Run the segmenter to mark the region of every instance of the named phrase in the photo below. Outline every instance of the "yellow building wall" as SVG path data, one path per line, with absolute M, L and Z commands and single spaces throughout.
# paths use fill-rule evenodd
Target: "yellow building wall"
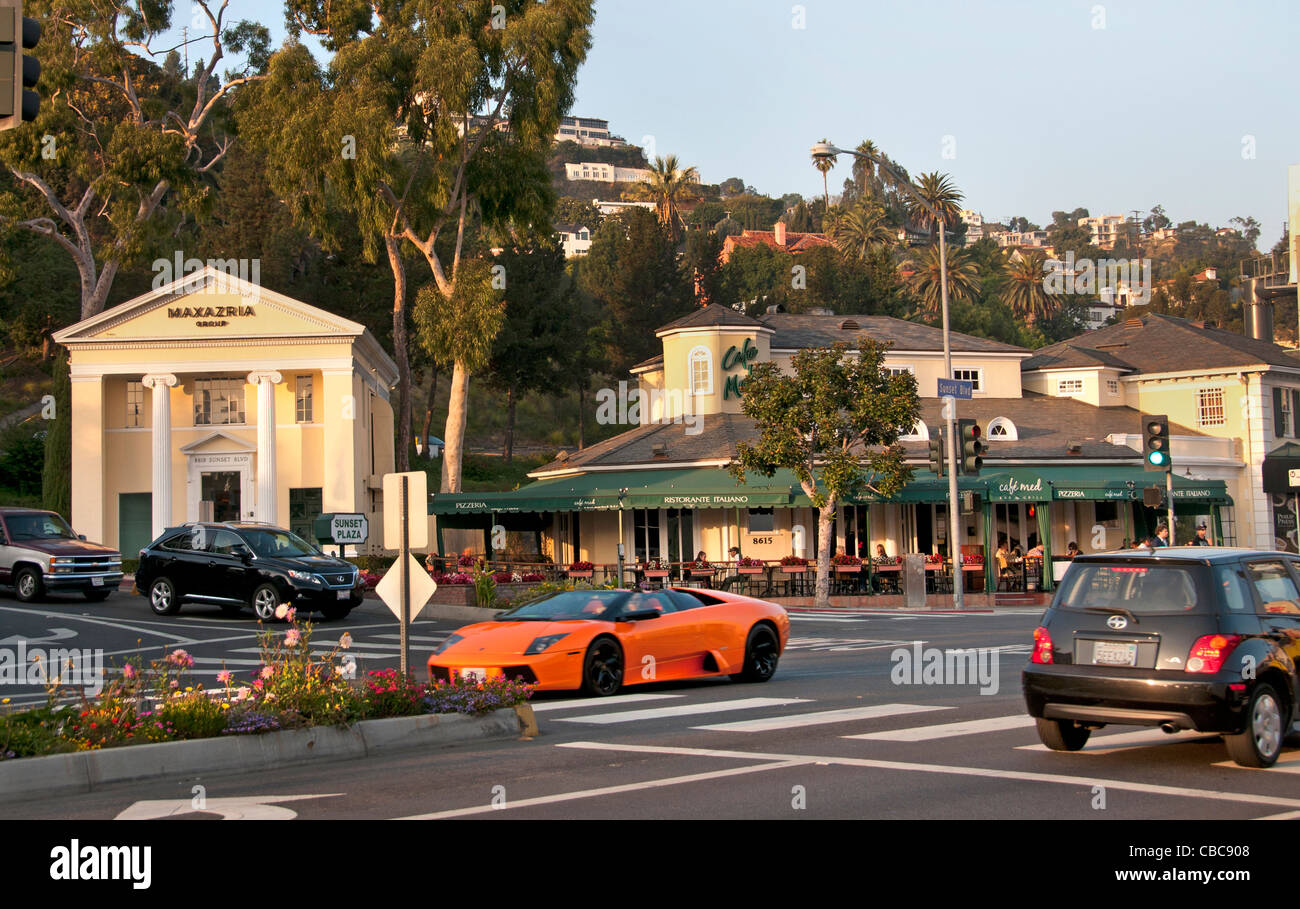
M 712 370 L 713 381 L 711 393 L 692 397 L 690 412 L 700 414 L 741 413 L 741 399 L 737 396 L 725 397 L 726 380 L 730 376 L 745 376 L 748 372 L 742 365 L 734 365 L 729 369 L 723 369 L 722 361 L 728 350 L 734 346 L 737 354 L 743 349 L 746 341 L 758 352 L 755 358 L 747 361 L 748 365 L 756 365 L 769 360 L 769 333 L 757 330 L 712 330 L 671 334 L 663 337 L 664 365 L 663 387 L 669 390 L 680 390 L 684 393 L 690 388 L 689 359 L 690 352 L 700 346 L 708 351 Z M 677 412 L 669 407 L 664 412 L 671 417 Z M 655 420 L 660 416 L 651 411 L 648 420 Z M 648 418 L 643 414 L 643 423 Z

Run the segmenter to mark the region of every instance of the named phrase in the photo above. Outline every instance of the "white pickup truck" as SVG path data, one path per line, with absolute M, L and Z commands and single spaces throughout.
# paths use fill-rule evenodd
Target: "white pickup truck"
M 90 601 L 102 601 L 118 588 L 123 576 L 121 555 L 117 550 L 86 541 L 84 536 L 78 536 L 58 513 L 26 508 L 0 507 L 0 584 L 12 585 L 19 600 L 29 602 L 41 599 L 46 592 L 80 591 Z

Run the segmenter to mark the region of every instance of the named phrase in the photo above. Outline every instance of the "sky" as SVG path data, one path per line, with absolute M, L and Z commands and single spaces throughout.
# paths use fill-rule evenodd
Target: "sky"
M 614 132 L 658 155 L 674 154 L 712 184 L 737 175 L 766 194 L 821 195 L 821 175 L 811 166 L 809 147 L 823 137 L 847 149 L 868 138 L 913 175 L 936 170 L 949 175 L 966 196 L 963 204 L 998 222 L 1017 215 L 1045 225 L 1054 211 L 1086 207 L 1092 215 L 1143 213 L 1160 203 L 1174 223 L 1192 219 L 1222 228 L 1235 216 L 1254 216 L 1263 227 L 1259 245 L 1266 251 L 1282 234 L 1286 212 L 1286 166 L 1300 161 L 1294 56 L 1300 35 L 1300 5 L 1293 0 L 996 0 L 597 0 L 592 48 L 580 72 L 573 114 L 608 119 Z M 281 8 L 275 3 L 232 0 L 230 13 L 269 25 L 277 43 L 285 36 Z M 829 176 L 833 195 L 851 168 L 843 158 Z

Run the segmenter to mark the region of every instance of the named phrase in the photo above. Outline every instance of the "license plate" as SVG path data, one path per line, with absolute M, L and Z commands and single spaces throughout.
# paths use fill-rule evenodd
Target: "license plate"
M 459 672 L 460 678 L 466 681 L 485 681 L 487 677 L 487 672 L 486 668 L 462 668 Z
M 102 587 L 104 583 L 104 579 L 101 577 L 92 577 L 92 586 Z
M 349 599 L 351 595 L 351 592 L 346 590 L 338 590 L 337 593 L 337 599 L 342 600 Z
M 1094 663 L 1101 665 L 1132 666 L 1136 665 L 1137 645 L 1133 643 L 1103 642 L 1094 643 Z

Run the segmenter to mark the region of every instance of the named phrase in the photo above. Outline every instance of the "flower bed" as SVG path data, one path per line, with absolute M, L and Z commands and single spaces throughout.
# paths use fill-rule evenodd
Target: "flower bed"
M 208 690 L 191 679 L 194 659 L 181 648 L 151 661 L 130 657 L 96 695 L 67 691 L 51 686 L 46 705 L 33 709 L 0 713 L 0 760 L 151 743 L 251 734 L 315 726 L 348 726 L 360 720 L 454 712 L 478 715 L 526 703 L 536 686 L 497 677 L 481 683 L 462 680 L 432 684 L 391 669 L 372 671 L 359 684 L 351 679 L 344 652 L 351 647 L 351 636 L 345 632 L 327 654 L 318 657 L 311 649 L 312 624 L 297 624 L 293 609 L 281 605 L 276 615 L 290 624 L 284 632 L 267 629 L 259 634 L 261 664 L 240 680 L 228 669 L 217 674 L 218 687 Z

